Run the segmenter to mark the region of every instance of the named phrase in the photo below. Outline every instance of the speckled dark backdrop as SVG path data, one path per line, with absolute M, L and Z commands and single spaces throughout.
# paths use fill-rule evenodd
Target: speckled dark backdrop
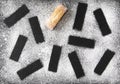
M 116 84 L 120 84 L 120 30 L 120 1 L 118 0 L 70 0 L 69 5 L 69 9 L 54 31 L 51 31 L 45 27 L 45 22 L 51 13 L 54 9 L 59 3 L 59 1 L 55 0 L 0 0 L 0 84 L 42 84 L 49 83 L 53 84 L 68 83 L 75 83 L 86 84 L 95 83 Z M 72 28 L 73 25 L 76 12 L 76 9 L 78 2 L 88 3 L 88 7 L 82 32 L 74 31 Z M 92 38 L 96 40 L 95 48 L 93 49 L 81 48 L 72 46 L 67 44 L 68 38 L 69 35 L 84 36 L 82 37 Z M 110 27 L 113 33 L 105 37 L 102 37 L 99 27 L 97 23 L 93 14 L 93 11 L 98 8 L 102 8 L 103 11 Z M 30 12 L 16 24 L 10 28 L 7 27 L 3 22 L 4 19 L 9 16 L 23 4 L 25 4 L 29 8 Z M 45 42 L 41 44 L 36 44 L 29 24 L 28 19 L 29 18 L 33 16 L 38 16 L 45 38 Z M 44 67 L 31 75 L 25 79 L 21 81 L 16 73 L 18 70 L 26 66 L 37 59 L 41 59 L 43 63 Z M 48 66 L 52 49 L 53 45 L 54 44 L 55 44 L 63 46 L 62 53 L 59 64 L 57 73 L 53 73 L 48 71 Z M 102 75 L 100 76 L 94 73 L 94 69 L 97 64 L 105 51 L 107 48 L 110 49 L 115 52 L 115 55 Z M 76 79 L 76 77 L 72 67 L 68 58 L 68 53 L 74 50 L 78 51 L 79 57 L 85 73 L 85 76 L 79 79 Z M 19 62 L 15 62 L 9 59 L 11 53 L 14 46 L 19 35 L 20 34 L 24 35 L 29 38 L 23 51 L 20 58 Z

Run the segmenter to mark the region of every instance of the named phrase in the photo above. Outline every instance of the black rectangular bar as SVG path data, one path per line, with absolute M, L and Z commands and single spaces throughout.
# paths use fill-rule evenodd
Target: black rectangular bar
M 61 53 L 61 51 L 62 47 L 55 45 L 54 44 L 53 49 L 51 54 L 50 63 L 49 61 L 49 66 L 48 70 L 53 72 L 57 72 L 58 65 Z
M 106 68 L 113 56 L 114 56 L 115 52 L 108 50 L 106 50 L 102 58 L 101 58 L 94 71 L 96 73 L 99 75 L 101 75 Z
M 11 54 L 10 59 L 15 60 L 13 61 L 18 61 L 20 57 L 22 51 L 27 41 L 27 37 L 23 36 L 24 35 L 19 35 L 19 36 L 13 50 Z
M 27 77 L 38 70 L 43 67 L 43 65 L 40 60 L 36 60 L 36 61 L 21 69 L 17 72 L 17 73 L 21 80 L 25 79 Z
M 37 16 L 31 18 L 29 18 L 29 20 L 32 30 L 33 34 L 35 38 L 36 43 L 37 43 L 41 42 L 40 43 L 44 42 L 44 37 L 39 23 Z
M 22 18 L 28 13 L 29 13 L 29 9 L 25 6 L 27 5 L 23 5 L 11 15 L 4 20 L 4 23 L 9 27 L 13 26 L 14 24 Z M 9 10 L 8 9 L 8 11 L 9 11 Z
M 84 71 L 78 57 L 76 51 L 74 51 L 68 54 L 68 56 L 69 58 L 73 68 L 75 72 L 77 78 L 79 78 L 85 76 Z
M 111 33 L 111 31 L 105 17 L 103 12 L 102 9 L 98 8 L 100 9 L 95 10 L 94 13 L 96 19 L 99 25 L 102 35 L 105 36 Z
M 80 30 L 78 31 L 82 30 L 83 25 L 85 16 L 87 9 L 88 4 L 82 3 L 79 2 L 77 8 L 76 16 L 75 19 L 73 27 L 73 29 Z
M 94 48 L 95 44 L 95 40 L 91 39 L 84 38 L 75 36 L 69 36 L 69 39 L 68 44 L 81 47 Z

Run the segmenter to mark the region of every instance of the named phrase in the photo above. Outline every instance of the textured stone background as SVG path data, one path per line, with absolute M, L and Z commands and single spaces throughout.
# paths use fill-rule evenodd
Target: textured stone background
M 120 24 L 119 20 L 120 16 L 119 10 L 120 12 L 119 0 L 70 0 L 69 5 L 69 10 L 57 26 L 55 30 L 51 31 L 45 27 L 45 22 L 51 13 L 54 9 L 59 3 L 59 1 L 55 0 L 0 0 L 0 84 L 32 84 L 49 83 L 53 84 L 60 83 L 78 83 L 82 84 L 83 83 L 87 84 L 92 83 L 119 84 L 120 82 L 120 28 Z M 79 1 L 80 2 L 88 3 L 88 7 L 82 32 L 80 32 L 73 30 L 72 29 L 76 12 L 76 8 Z M 30 9 L 30 13 L 28 14 L 13 26 L 9 29 L 3 22 L 3 20 L 10 15 L 22 5 L 22 4 L 26 4 L 26 6 Z M 67 45 L 68 37 L 70 35 L 74 35 L 83 37 L 92 38 L 96 40 L 95 48 L 94 49 L 90 49 L 71 46 L 72 45 Z M 93 11 L 100 7 L 103 11 L 110 27 L 113 33 L 105 37 L 102 37 L 102 36 L 97 23 L 93 14 Z M 28 21 L 28 17 L 29 18 L 34 16 L 38 16 L 41 25 L 45 38 L 45 42 L 41 44 L 36 44 L 34 40 L 33 35 Z M 17 75 L 16 72 L 20 69 L 24 67 L 38 59 L 39 57 L 43 63 L 44 67 L 38 71 L 26 78 L 25 80 L 21 81 Z M 63 46 L 62 53 L 58 68 L 58 72 L 57 73 L 53 73 L 48 71 L 48 66 L 52 49 L 52 48 L 54 44 L 60 45 Z M 94 73 L 94 69 L 97 64 L 105 51 L 107 48 L 113 51 L 115 51 L 115 55 L 102 75 L 100 76 Z M 76 79 L 76 77 L 72 67 L 68 58 L 68 53 L 72 51 L 76 50 L 79 55 L 79 58 L 83 67 L 85 73 L 85 77 L 78 79 Z M 19 34 L 22 34 L 28 37 L 28 40 L 24 49 L 21 55 L 19 62 L 15 62 L 9 59 L 10 56 L 15 44 Z

